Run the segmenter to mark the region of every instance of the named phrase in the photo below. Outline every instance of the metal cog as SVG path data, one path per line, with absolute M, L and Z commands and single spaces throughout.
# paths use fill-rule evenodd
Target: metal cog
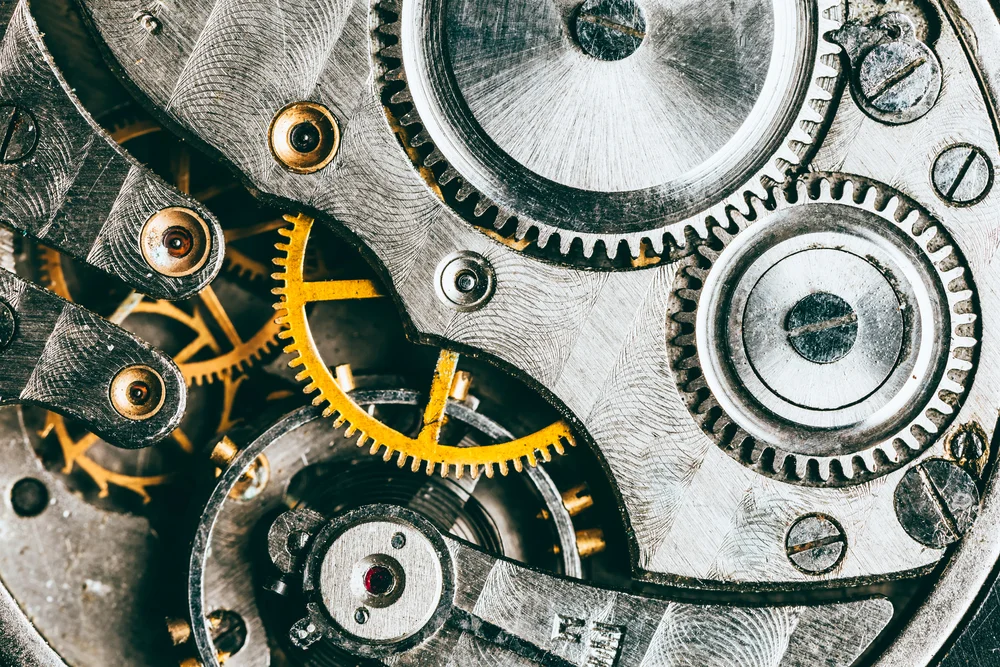
M 751 217 L 732 211 L 726 227 L 712 226 L 712 238 L 677 269 L 667 323 L 668 353 L 679 389 L 695 421 L 728 455 L 766 476 L 808 486 L 839 486 L 867 481 L 903 466 L 934 443 L 957 413 L 971 383 L 979 350 L 978 302 L 963 257 L 944 228 L 913 201 L 883 185 L 858 177 L 836 174 L 812 174 L 762 200 L 755 200 Z M 794 329 L 792 314 L 805 297 L 789 310 L 785 304 L 800 298 L 798 293 L 765 301 L 753 292 L 773 297 L 765 280 L 798 267 L 793 277 L 814 305 L 814 295 L 853 289 L 850 275 L 843 280 L 816 281 L 825 269 L 817 260 L 823 252 L 862 267 L 866 261 L 900 300 L 885 310 L 884 321 L 901 322 L 924 337 L 888 361 L 895 365 L 869 397 L 892 388 L 893 373 L 902 373 L 900 394 L 893 395 L 896 413 L 868 429 L 868 437 L 851 444 L 858 431 L 833 426 L 836 417 L 823 427 L 789 419 L 783 404 L 766 393 L 790 393 L 788 415 L 837 415 L 841 407 L 811 405 L 811 389 L 824 397 L 837 391 L 815 380 L 815 374 L 798 372 L 788 361 L 803 363 L 791 352 L 774 353 L 798 334 L 828 336 L 819 344 L 798 353 L 812 369 L 846 360 L 854 345 L 863 345 L 858 323 L 870 323 L 857 313 L 872 306 L 833 312 L 826 308 L 840 297 L 820 303 L 814 323 Z M 870 238 L 883 237 L 910 249 L 921 264 L 906 276 L 878 254 L 854 256 L 854 248 L 812 240 L 849 229 L 853 219 L 865 219 Z M 759 349 L 779 360 L 787 386 L 771 387 L 765 364 L 755 366 L 750 352 Z M 931 285 L 929 299 L 906 297 L 907 283 L 916 274 Z M 899 371 L 920 348 L 928 351 L 926 371 Z M 942 319 L 935 336 L 927 336 L 925 329 L 930 313 Z M 765 339 L 747 327 L 772 322 L 765 346 L 757 343 Z M 878 343 L 884 353 L 894 336 L 888 324 Z M 882 304 L 874 287 L 857 301 Z M 814 268 L 781 263 L 797 256 Z M 842 409 L 863 409 L 867 397 Z M 859 386 L 866 378 L 854 374 L 849 382 Z M 754 392 L 739 383 L 748 376 Z M 741 392 L 735 400 L 725 396 L 733 391 Z M 751 312 L 760 303 L 767 310 Z M 884 331 L 873 323 L 869 331 Z
M 272 275 L 281 284 L 272 291 L 281 298 L 274 308 L 278 311 L 277 321 L 285 327 L 278 336 L 289 341 L 284 351 L 295 356 L 288 366 L 302 368 L 295 379 L 308 382 L 303 392 L 313 395 L 313 405 L 327 404 L 323 416 L 334 417 L 333 428 L 345 426 L 348 437 L 357 433 L 357 447 L 367 446 L 371 454 L 380 454 L 386 462 L 395 456 L 398 467 L 404 467 L 409 459 L 411 470 L 418 471 L 423 466 L 428 475 L 438 468 L 443 477 L 452 472 L 458 479 L 468 473 L 474 476 L 482 472 L 492 478 L 495 466 L 502 475 L 507 475 L 510 467 L 522 472 L 525 463 L 534 467 L 540 458 L 545 461 L 551 460 L 550 448 L 562 455 L 566 445 L 575 446 L 575 439 L 567 423 L 560 421 L 527 436 L 510 441 L 485 446 L 459 447 L 442 444 L 439 439 L 446 418 L 444 414 L 456 374 L 459 354 L 445 350 L 441 352 L 432 380 L 421 428 L 416 438 L 409 437 L 373 417 L 349 397 L 319 353 L 309 326 L 306 309 L 311 302 L 375 298 L 385 296 L 377 284 L 369 280 L 339 280 L 309 281 L 304 276 L 307 247 L 314 220 L 304 215 L 286 216 L 292 227 L 278 230 L 289 240 L 276 246 L 282 254 L 273 260 L 280 270 Z
M 756 139 L 751 154 L 732 155 L 726 175 L 705 185 L 703 198 L 691 195 L 694 180 L 665 191 L 666 186 L 647 183 L 641 187 L 604 188 L 563 185 L 504 152 L 517 137 L 498 141 L 481 124 L 490 120 L 477 118 L 461 92 L 454 93 L 455 101 L 437 102 L 442 120 L 437 132 L 429 131 L 427 112 L 417 108 L 413 78 L 421 74 L 421 62 L 407 62 L 407 57 L 429 62 L 424 69 L 448 70 L 448 85 L 458 87 L 450 65 L 442 64 L 449 46 L 416 57 L 420 47 L 406 45 L 403 18 L 422 22 L 411 34 L 446 34 L 445 21 L 457 21 L 457 34 L 479 35 L 476 29 L 462 22 L 473 18 L 417 14 L 438 11 L 434 0 L 381 0 L 376 4 L 374 33 L 377 80 L 388 121 L 417 170 L 438 197 L 470 224 L 509 247 L 550 261 L 604 270 L 647 267 L 686 256 L 710 234 L 705 224 L 706 217 L 723 218 L 726 209 L 735 207 L 750 216 L 749 198 L 766 196 L 766 189 L 804 171 L 829 123 L 840 72 L 839 47 L 826 36 L 842 24 L 843 5 L 837 0 L 820 0 L 807 24 L 816 25 L 816 33 L 772 36 L 775 42 L 796 42 L 805 54 L 788 78 L 768 85 L 788 86 L 777 110 L 771 109 L 766 139 Z M 549 41 L 523 57 L 525 64 L 547 50 L 572 51 L 565 43 L 572 31 L 560 24 L 561 17 L 545 16 L 545 26 L 559 25 L 557 32 L 542 30 Z M 487 194 L 481 184 L 474 184 L 453 154 L 467 149 L 471 157 L 462 154 L 460 161 L 503 195 Z M 528 48 L 515 40 L 496 47 L 497 53 L 509 55 L 505 49 Z M 430 84 L 421 82 L 421 99 L 438 99 Z M 524 27 L 514 31 L 497 30 L 500 40 L 531 31 Z M 526 154 L 540 152 L 538 142 L 527 141 L 519 148 Z M 471 72 L 478 61 L 467 54 L 461 66 Z M 465 71 L 470 86 L 486 85 Z M 443 151 L 437 135 L 443 134 L 451 147 Z M 742 44 L 742 40 L 727 33 L 720 39 Z M 594 173 L 603 174 L 615 171 L 606 164 Z M 612 224 L 622 228 L 611 231 L 596 229 Z M 507 171 L 500 175 L 492 173 L 495 164 Z M 642 54 L 637 52 L 621 62 L 633 61 Z M 696 76 L 694 85 L 710 86 Z M 464 114 L 461 123 L 452 120 L 455 114 Z M 487 152 L 487 157 L 474 157 L 479 149 Z M 719 162 L 723 149 L 709 159 Z M 511 72 L 519 61 L 511 56 Z M 701 45 L 697 58 L 707 57 Z M 516 134 L 520 123 L 506 132 Z M 558 106 L 554 98 L 548 100 L 548 106 Z M 565 69 L 572 66 L 561 60 L 557 61 Z M 603 61 L 596 66 L 620 65 Z M 675 53 L 675 64 L 685 60 Z M 466 148 L 455 147 L 467 140 Z M 760 159 L 746 157 L 760 153 Z
M 154 300 L 133 295 L 123 303 L 118 313 L 122 320 L 130 314 L 150 314 L 169 318 L 183 325 L 195 334 L 195 339 L 173 357 L 189 386 L 213 382 L 251 367 L 257 360 L 270 353 L 277 343 L 280 326 L 269 318 L 248 340 L 243 340 L 230 321 L 211 286 L 197 296 L 209 314 L 216 319 L 227 338 L 231 349 L 223 352 L 223 344 L 219 342 L 198 306 L 189 314 L 170 301 Z M 74 301 L 63 269 L 61 254 L 54 250 L 39 246 L 40 279 L 51 291 L 70 301 Z M 212 356 L 198 360 L 191 360 L 204 350 L 209 350 Z

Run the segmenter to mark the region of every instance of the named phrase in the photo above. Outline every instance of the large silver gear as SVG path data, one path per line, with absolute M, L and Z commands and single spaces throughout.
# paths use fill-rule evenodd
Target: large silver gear
M 824 131 L 837 87 L 839 48 L 825 36 L 840 25 L 841 5 L 835 0 L 806 3 L 791 1 L 739 0 L 709 14 L 702 3 L 644 2 L 642 8 L 625 0 L 597 4 L 510 2 L 499 17 L 492 3 L 382 0 L 376 13 L 377 80 L 388 117 L 415 166 L 436 193 L 465 220 L 520 251 L 564 263 L 599 268 L 641 267 L 684 255 L 707 234 L 705 220 L 735 206 L 748 213 L 746 201 L 807 164 Z M 617 26 L 635 41 L 611 61 L 592 47 L 580 32 L 593 22 L 579 18 L 593 5 L 634 10 L 640 28 Z
M 775 190 L 772 201 L 755 201 L 752 220 L 733 210 L 727 227 L 712 228 L 714 243 L 704 245 L 677 273 L 668 324 L 671 362 L 680 389 L 696 421 L 730 456 L 770 477 L 813 486 L 857 484 L 899 468 L 932 444 L 947 428 L 965 397 L 979 352 L 978 309 L 971 278 L 961 254 L 945 229 L 915 202 L 874 181 L 843 175 L 812 175 L 786 190 Z

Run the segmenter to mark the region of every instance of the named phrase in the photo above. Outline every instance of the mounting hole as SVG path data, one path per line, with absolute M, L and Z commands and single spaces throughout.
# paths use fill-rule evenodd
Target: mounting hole
M 28 477 L 18 480 L 11 489 L 11 503 L 15 513 L 22 517 L 35 517 L 42 513 L 49 503 L 49 494 L 46 486 L 38 479 Z
M 207 261 L 211 247 L 209 228 L 205 221 L 193 210 L 182 207 L 170 207 L 159 211 L 151 216 L 144 225 L 140 234 L 140 246 L 144 259 L 150 267 L 162 275 L 169 277 L 182 277 L 192 274 L 204 266 Z
M 247 626 L 241 615 L 233 611 L 224 609 L 211 612 L 207 617 L 213 644 L 218 652 L 234 655 L 244 648 L 247 637 Z
M 136 365 L 123 368 L 112 380 L 110 391 L 110 401 L 117 412 L 125 418 L 138 421 L 148 419 L 156 415 L 162 407 L 165 400 L 164 383 L 161 376 L 149 366 Z
M 324 106 L 311 102 L 296 102 L 281 109 L 275 116 L 269 129 L 269 145 L 273 156 L 283 167 L 295 173 L 306 174 L 315 172 L 325 167 L 334 157 L 339 149 L 340 133 L 337 123 L 331 112 Z

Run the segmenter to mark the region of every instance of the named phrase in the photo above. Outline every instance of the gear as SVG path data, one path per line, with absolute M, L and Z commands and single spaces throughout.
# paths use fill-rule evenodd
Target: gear
M 241 337 L 211 285 L 201 292 L 196 299 L 215 321 L 226 337 L 230 350 L 223 352 L 223 347 L 197 305 L 190 314 L 172 302 L 145 298 L 138 300 L 133 296 L 127 297 L 117 312 L 119 323 L 130 314 L 147 314 L 164 317 L 181 324 L 195 334 L 195 338 L 173 356 L 188 385 L 217 381 L 226 375 L 243 371 L 272 350 L 276 343 L 280 326 L 269 319 L 246 340 Z M 42 281 L 50 290 L 70 301 L 74 300 L 63 266 L 63 258 L 57 251 L 42 247 L 38 249 Z M 201 354 L 202 359 L 194 359 Z M 207 350 L 208 356 L 202 353 Z
M 303 391 L 314 395 L 313 405 L 327 404 L 323 415 L 334 416 L 334 428 L 346 425 L 347 434 L 357 433 L 358 447 L 368 445 L 371 455 L 380 453 L 386 462 L 396 456 L 398 465 L 403 468 L 409 458 L 411 470 L 418 471 L 423 463 L 428 475 L 438 467 L 443 477 L 452 470 L 459 479 L 466 471 L 475 476 L 481 471 L 492 478 L 495 465 L 503 476 L 509 473 L 509 465 L 521 472 L 524 462 L 535 467 L 539 457 L 548 462 L 551 458 L 551 449 L 564 454 L 566 444 L 576 445 L 569 425 L 561 421 L 522 438 L 486 446 L 460 447 L 441 444 L 439 437 L 445 421 L 444 412 L 455 380 L 459 354 L 442 350 L 435 370 L 424 413 L 423 425 L 416 437 L 410 437 L 377 420 L 352 400 L 338 382 L 321 356 L 310 332 L 306 309 L 312 302 L 383 297 L 383 291 L 371 280 L 345 280 L 307 281 L 303 275 L 308 242 L 314 221 L 307 216 L 285 217 L 292 226 L 278 231 L 289 240 L 276 246 L 284 254 L 273 261 L 281 269 L 272 276 L 281 284 L 272 291 L 281 298 L 276 307 L 279 321 L 285 328 L 278 336 L 290 341 L 284 351 L 295 356 L 289 365 L 302 368 L 296 379 L 309 382 Z
M 915 203 L 883 185 L 846 175 L 813 175 L 765 201 L 755 201 L 752 220 L 733 211 L 728 229 L 715 226 L 713 242 L 700 248 L 677 272 L 668 323 L 669 353 L 678 384 L 697 423 L 732 457 L 768 476 L 812 486 L 857 484 L 900 467 L 934 443 L 957 413 L 967 391 L 979 352 L 978 305 L 970 276 L 960 252 L 941 225 Z
M 555 3 L 520 3 L 499 16 L 491 3 L 462 2 L 459 9 L 440 0 L 381 0 L 376 7 L 377 80 L 388 119 L 415 167 L 439 197 L 469 223 L 515 249 L 553 261 L 603 269 L 643 267 L 684 256 L 708 234 L 703 220 L 734 206 L 747 210 L 746 198 L 784 180 L 808 162 L 829 122 L 840 71 L 838 48 L 825 35 L 841 25 L 841 3 L 823 0 L 810 10 L 795 1 L 742 0 L 705 15 L 701 5 L 678 6 L 664 2 L 587 3 L 574 13 Z M 594 18 L 605 4 L 619 8 L 621 16 Z
M 136 493 L 144 505 L 152 500 L 151 492 L 153 488 L 168 485 L 177 480 L 177 470 L 152 475 L 124 471 L 125 466 L 130 466 L 136 471 L 144 467 L 149 452 L 113 450 L 114 461 L 105 461 L 102 454 L 109 454 L 109 448 L 95 435 L 86 432 L 76 433 L 61 415 L 47 411 L 44 425 L 38 432 L 39 437 L 45 439 L 54 436 L 58 444 L 63 465 L 61 472 L 69 476 L 77 467 L 96 485 L 99 499 L 109 498 L 112 485 Z M 224 394 L 215 433 L 223 432 L 234 426 L 233 411 L 236 393 L 247 378 L 245 375 L 231 376 L 227 374 L 221 383 Z M 181 426 L 171 434 L 170 440 L 183 455 L 189 456 L 195 453 L 195 446 Z M 122 461 L 123 456 L 133 460 L 128 462 Z M 193 420 L 199 420 L 196 413 Z M 110 466 L 123 469 L 118 471 Z

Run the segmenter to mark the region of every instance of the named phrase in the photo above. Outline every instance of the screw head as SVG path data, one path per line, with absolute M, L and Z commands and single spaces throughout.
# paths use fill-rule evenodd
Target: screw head
M 936 102 L 940 92 L 942 79 L 940 67 L 933 53 L 922 43 L 914 41 L 893 41 L 875 46 L 863 56 L 858 67 L 857 83 L 865 105 L 878 119 L 888 123 L 899 124 L 910 122 L 926 114 Z
M 896 516 L 903 528 L 916 541 L 931 548 L 943 548 L 961 539 L 978 515 L 980 496 L 978 488 L 972 476 L 957 464 L 941 459 L 930 459 L 912 468 L 903 476 L 895 491 L 894 500 Z
M 617 61 L 632 55 L 640 46 L 646 34 L 646 22 L 644 12 L 638 3 L 633 0 L 586 0 L 578 8 L 572 19 L 576 39 L 583 51 L 592 57 L 607 61 Z
M 802 516 L 793 523 L 786 536 L 786 552 L 791 563 L 797 568 L 807 574 L 820 575 L 830 572 L 842 561 L 847 551 L 847 540 L 842 527 L 830 517 L 823 514 L 815 513 Z
M 404 533 L 395 533 L 391 539 L 391 547 L 398 550 L 403 548 L 406 543 L 406 539 Z
M 825 364 L 840 360 L 850 352 L 856 342 L 858 333 L 858 320 L 856 312 L 850 304 L 840 297 L 830 293 L 820 292 L 808 295 L 793 306 L 786 318 L 785 327 L 790 345 L 804 358 L 814 363 Z
M 38 140 L 38 127 L 33 115 L 27 110 L 17 106 L 9 105 L 0 105 L 0 128 L 3 128 L 3 136 L 0 145 L 0 162 L 7 164 L 13 164 L 24 160 L 29 157 L 36 147 Z
M 982 149 L 969 144 L 957 144 L 945 148 L 937 157 L 932 168 L 931 179 L 936 193 L 943 201 L 960 206 L 969 206 L 980 202 L 989 192 L 993 184 L 994 174 L 992 162 Z
M 355 610 L 354 617 L 355 623 L 362 625 L 366 623 L 369 619 L 370 613 L 368 609 L 364 607 L 360 607 Z
M 974 462 L 982 458 L 987 450 L 987 436 L 981 427 L 976 422 L 970 422 L 959 427 L 949 438 L 948 447 L 951 454 L 959 463 Z
M 0 301 L 0 351 L 6 349 L 12 342 L 15 336 L 17 327 L 17 321 L 16 316 L 13 310 L 7 303 Z
M 11 490 L 11 504 L 16 514 L 22 517 L 35 517 L 42 513 L 49 503 L 49 494 L 46 486 L 38 479 L 27 477 L 16 481 Z
M 460 251 L 447 256 L 440 262 L 436 272 L 435 287 L 440 300 L 446 305 L 458 311 L 472 311 L 483 307 L 493 295 L 495 287 L 494 273 L 491 264 L 480 254 L 467 251 Z

